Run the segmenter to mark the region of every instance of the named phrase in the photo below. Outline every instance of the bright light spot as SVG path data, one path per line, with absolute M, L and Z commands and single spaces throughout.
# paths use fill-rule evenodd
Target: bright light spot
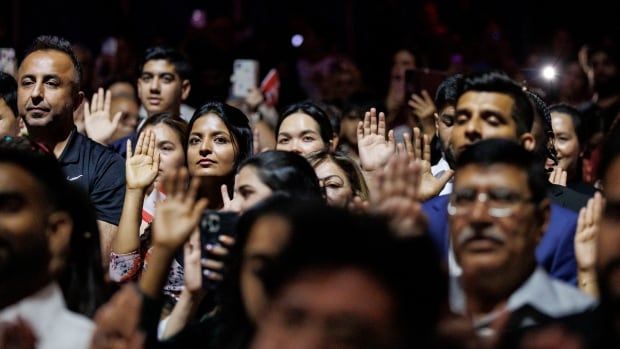
M 545 66 L 542 70 L 542 77 L 547 80 L 552 80 L 556 77 L 557 73 L 556 69 L 552 66 Z
M 294 34 L 291 39 L 291 43 L 293 47 L 299 47 L 303 44 L 304 38 L 303 36 L 299 34 Z

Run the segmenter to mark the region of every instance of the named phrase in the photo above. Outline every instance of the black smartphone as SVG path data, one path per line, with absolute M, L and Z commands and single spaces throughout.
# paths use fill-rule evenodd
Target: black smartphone
M 221 261 L 221 258 L 210 253 L 206 248 L 207 245 L 215 245 L 219 244 L 219 237 L 222 235 L 227 235 L 233 237 L 235 237 L 237 222 L 239 218 L 239 214 L 235 212 L 221 212 L 214 210 L 206 210 L 203 214 L 199 224 L 200 237 L 201 241 L 201 258 L 204 259 L 206 258 Z M 202 267 L 202 282 L 203 288 L 213 290 L 219 285 L 219 282 L 213 281 L 205 275 L 206 268 Z
M 405 89 L 404 87 L 406 101 L 410 98 L 413 93 L 419 94 L 421 91 L 420 81 L 418 71 L 417 69 L 407 69 L 405 72 L 405 80 L 404 78 Z
M 405 95 L 408 100 L 413 93 L 421 94 L 422 90 L 426 90 L 430 96 L 434 97 L 437 89 L 439 86 L 448 76 L 445 72 L 441 71 L 426 69 L 410 69 L 405 72 Z

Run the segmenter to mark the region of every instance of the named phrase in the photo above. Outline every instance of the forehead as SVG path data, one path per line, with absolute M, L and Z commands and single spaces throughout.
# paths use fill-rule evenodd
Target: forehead
M 529 193 L 527 172 L 513 165 L 503 164 L 483 165 L 472 164 L 459 168 L 455 175 L 454 187 L 455 191 L 461 188 L 472 188 L 485 189 L 498 188 L 511 189 L 523 193 Z
M 290 235 L 290 227 L 285 219 L 276 215 L 264 215 L 256 220 L 249 232 L 248 238 L 244 250 L 244 255 L 261 254 L 266 254 L 275 256 L 281 251 L 288 240 Z
M 328 158 L 321 162 L 315 167 L 315 171 L 320 179 L 323 179 L 327 177 L 335 175 L 339 176 L 344 179 L 346 179 L 346 174 L 333 160 Z
M 464 109 L 474 111 L 491 111 L 499 113 L 505 116 L 510 116 L 514 105 L 514 100 L 510 95 L 496 92 L 476 91 L 468 91 L 459 98 L 457 104 L 457 109 Z
M 26 197 L 37 196 L 40 200 L 41 188 L 35 178 L 25 170 L 18 166 L 10 163 L 4 163 L 0 162 L 0 193 L 9 191 L 18 193 Z
M 210 112 L 205 114 L 196 119 L 192 126 L 191 133 L 199 132 L 198 133 L 205 131 L 212 132 L 216 131 L 220 132 L 229 133 L 229 131 L 226 125 L 222 119 L 216 114 Z
M 157 142 L 167 141 L 176 143 L 180 144 L 181 143 L 179 135 L 169 126 L 164 123 L 159 123 L 155 125 L 150 125 L 145 128 L 145 132 L 147 129 L 153 131 L 156 137 Z
M 282 121 L 279 132 L 295 133 L 300 132 L 313 131 L 320 134 L 320 127 L 317 121 L 316 121 L 310 116 L 304 113 L 300 112 L 296 112 L 288 116 Z
M 150 60 L 145 63 L 142 70 L 143 73 L 147 72 L 155 74 L 168 73 L 172 74 L 177 75 L 177 73 L 174 65 L 167 60 L 163 59 L 156 59 L 154 60 Z
M 46 75 L 55 74 L 53 75 L 72 77 L 76 72 L 72 62 L 70 56 L 63 52 L 55 50 L 39 50 L 31 53 L 24 59 L 18 71 L 18 77 L 20 78 L 26 75 Z
M 551 112 L 552 122 L 552 127 L 555 132 L 561 132 L 574 131 L 574 127 L 571 116 L 565 113 Z

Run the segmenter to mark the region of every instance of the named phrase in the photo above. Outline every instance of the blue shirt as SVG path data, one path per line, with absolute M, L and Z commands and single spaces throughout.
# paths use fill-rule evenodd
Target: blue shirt
M 120 219 L 125 193 L 125 172 L 124 159 L 106 147 L 91 140 L 74 129 L 71 133 L 67 145 L 58 159 L 68 181 L 72 182 L 87 192 L 96 211 L 97 219 L 111 224 L 118 225 Z
M 576 285 L 577 266 L 574 251 L 574 238 L 576 229 L 577 213 L 551 203 L 551 211 L 547 230 L 544 234 L 536 250 L 536 257 L 539 264 L 554 278 Z M 450 195 L 434 197 L 423 204 L 423 210 L 428 218 L 428 232 L 442 256 L 447 259 L 449 248 L 448 216 L 447 207 Z

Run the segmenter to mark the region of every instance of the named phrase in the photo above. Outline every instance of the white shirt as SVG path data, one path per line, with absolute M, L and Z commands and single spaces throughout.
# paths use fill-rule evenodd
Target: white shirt
M 431 167 L 431 172 L 434 177 L 437 178 L 441 177 L 445 171 L 450 170 L 450 166 L 443 156 L 435 165 Z M 439 194 L 439 196 L 443 195 L 447 195 L 452 193 L 453 183 L 453 176 L 444 186 Z
M 37 339 L 37 349 L 82 349 L 89 348 L 94 329 L 94 325 L 91 320 L 83 316 L 69 311 L 66 307 L 60 287 L 54 282 L 34 294 L 0 311 L 0 323 L 5 322 L 15 323 L 19 317 L 30 326 Z

